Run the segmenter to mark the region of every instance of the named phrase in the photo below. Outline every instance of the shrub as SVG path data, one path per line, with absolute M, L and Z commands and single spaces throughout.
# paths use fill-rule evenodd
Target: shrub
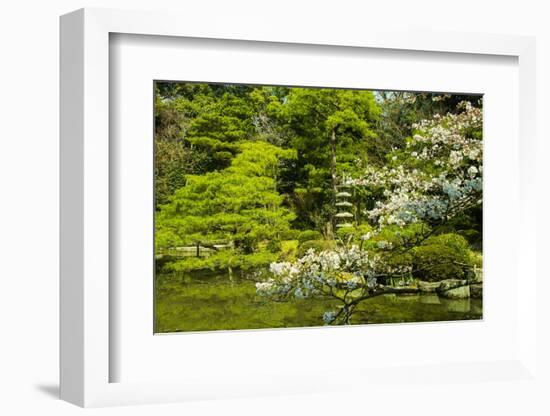
M 465 238 L 457 234 L 442 234 L 429 238 L 413 250 L 413 276 L 430 282 L 448 279 L 464 279 L 470 277 L 472 265 L 472 258 L 468 243 Z
M 364 249 L 375 251 L 386 251 L 392 248 L 397 248 L 403 246 L 408 247 L 417 245 L 419 240 L 430 230 L 426 225 L 419 223 L 415 223 L 402 227 L 391 225 L 384 227 L 381 231 L 377 233 L 363 244 Z
M 357 237 L 360 239 L 362 236 L 367 234 L 368 233 L 373 231 L 373 229 L 371 225 L 364 223 L 366 224 L 361 224 L 356 226 L 355 229 L 356 229 Z
M 483 266 L 483 262 L 482 253 L 480 252 L 472 251 L 471 254 L 471 261 L 472 265 L 474 265 L 479 268 L 482 268 Z
M 280 240 L 273 239 L 268 242 L 266 247 L 268 251 L 272 253 L 276 253 L 281 251 L 282 245 Z
M 380 255 L 382 260 L 384 264 L 392 268 L 396 268 L 409 267 L 413 266 L 413 256 L 410 252 L 400 253 L 394 253 L 390 251 L 386 253 L 382 252 Z
M 410 252 L 400 253 L 395 253 L 391 251 L 385 252 L 382 251 L 380 254 L 380 259 L 383 264 L 387 267 L 395 269 L 409 268 L 413 266 L 413 257 Z M 402 275 L 398 278 L 389 276 L 385 277 L 383 276 L 378 278 L 379 282 L 383 284 L 388 284 L 398 282 L 399 280 L 403 280 L 408 281 L 412 276 L 407 273 L 406 275 Z
M 298 240 L 298 238 L 301 232 L 298 230 L 293 229 L 289 229 L 281 232 L 280 237 L 281 240 Z
M 361 245 L 362 237 L 373 231 L 372 227 L 368 224 L 360 224 L 362 225 L 357 225 L 353 227 L 343 227 L 336 230 L 336 236 L 346 243 L 350 242 L 357 245 Z
M 292 261 L 296 260 L 297 253 L 298 249 L 298 240 L 287 240 L 281 242 L 281 251 L 278 257 L 278 261 Z
M 305 255 L 309 249 L 313 249 L 316 252 L 320 252 L 326 250 L 333 249 L 336 245 L 334 241 L 330 240 L 310 240 L 304 242 L 299 246 L 298 251 L 298 257 L 301 257 Z
M 301 244 L 307 241 L 316 240 L 322 240 L 323 238 L 322 234 L 320 232 L 313 230 L 304 230 L 299 234 L 298 238 L 298 242 Z
M 339 238 L 346 242 L 351 238 L 354 239 L 357 233 L 357 230 L 353 227 L 345 227 L 337 229 L 336 234 Z

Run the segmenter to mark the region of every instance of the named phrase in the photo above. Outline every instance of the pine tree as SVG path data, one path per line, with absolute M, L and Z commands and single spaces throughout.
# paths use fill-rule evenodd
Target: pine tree
M 168 204 L 161 206 L 156 219 L 156 247 L 158 252 L 164 248 L 201 244 L 202 246 L 213 247 L 218 244 L 226 244 L 230 249 L 218 250 L 211 256 L 203 258 L 188 258 L 171 263 L 170 268 L 184 271 L 203 268 L 219 269 L 248 268 L 273 261 L 275 255 L 267 250 L 260 250 L 260 245 L 272 247 L 274 242 L 278 241 L 282 233 L 289 230 L 290 222 L 296 217 L 291 211 L 283 206 L 284 196 L 278 193 L 276 188 L 279 160 L 295 156 L 293 150 L 285 150 L 267 143 L 249 141 L 239 145 L 240 152 L 233 160 L 231 166 L 221 171 L 210 172 L 204 175 L 190 175 L 186 177 L 186 184 L 175 193 Z

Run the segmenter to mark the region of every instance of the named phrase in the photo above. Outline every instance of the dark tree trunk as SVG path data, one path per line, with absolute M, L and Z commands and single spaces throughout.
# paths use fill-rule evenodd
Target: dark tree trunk
M 336 155 L 336 146 L 337 142 L 336 135 L 336 131 L 334 127 L 332 130 L 330 142 L 331 152 L 331 165 L 330 167 L 331 169 L 332 185 L 334 193 L 336 194 L 337 190 L 337 178 Z

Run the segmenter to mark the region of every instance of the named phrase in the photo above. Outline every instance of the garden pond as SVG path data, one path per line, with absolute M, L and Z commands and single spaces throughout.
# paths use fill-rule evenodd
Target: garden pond
M 167 275 L 158 275 L 156 284 L 155 333 L 220 330 L 303 327 L 323 326 L 323 312 L 337 309 L 338 303 L 328 300 L 306 299 L 296 299 L 286 302 L 273 302 L 257 295 L 254 282 L 236 279 L 229 281 L 227 274 L 215 275 L 208 273 L 201 275 L 195 274 L 193 278 L 175 279 Z M 369 299 L 361 303 L 352 318 L 352 324 L 369 324 L 469 320 L 477 320 L 482 318 L 482 299 L 446 299 L 434 294 L 424 294 L 402 295 L 388 294 Z

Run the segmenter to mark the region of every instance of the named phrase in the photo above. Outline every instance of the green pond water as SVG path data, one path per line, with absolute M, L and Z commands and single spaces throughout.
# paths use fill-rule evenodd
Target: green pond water
M 155 310 L 155 333 L 193 331 L 274 328 L 317 326 L 323 326 L 322 316 L 325 311 L 336 309 L 338 303 L 313 299 L 297 300 L 281 303 L 269 301 L 257 295 L 254 284 L 248 280 L 230 282 L 226 275 L 220 276 L 206 276 L 184 279 L 169 279 L 161 275 L 157 280 Z M 434 294 L 417 295 L 385 295 L 366 300 L 359 306 L 352 319 L 352 324 L 363 324 L 471 320 L 482 319 L 482 299 L 451 300 L 442 298 Z

